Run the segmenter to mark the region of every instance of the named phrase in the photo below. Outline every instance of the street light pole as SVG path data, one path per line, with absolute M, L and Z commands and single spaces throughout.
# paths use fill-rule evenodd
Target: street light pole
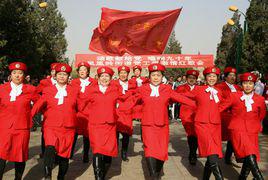
M 246 14 L 241 11 L 235 6 L 231 6 L 230 5 L 229 10 L 234 12 L 238 12 L 243 15 L 245 19 L 244 21 L 243 30 L 241 31 L 240 32 L 236 42 L 236 53 L 237 51 L 235 63 L 238 74 L 240 73 L 240 65 L 242 57 L 243 43 L 244 36 L 247 31 L 247 27 Z M 237 28 L 238 29 L 240 28 L 238 27 L 237 27 L 232 19 L 229 19 L 228 22 L 228 24 Z

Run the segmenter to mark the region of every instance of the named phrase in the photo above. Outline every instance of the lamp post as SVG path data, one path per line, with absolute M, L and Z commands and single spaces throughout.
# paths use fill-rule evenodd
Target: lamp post
M 236 54 L 236 59 L 235 63 L 238 74 L 240 73 L 240 66 L 242 55 L 243 38 L 245 33 L 247 32 L 247 28 L 246 15 L 235 6 L 231 6 L 230 5 L 229 10 L 234 12 L 238 12 L 243 15 L 245 19 L 244 22 L 244 26 L 243 31 L 240 32 L 236 42 L 237 43 L 236 48 L 237 56 Z M 235 22 L 231 19 L 230 18 L 227 22 L 227 24 L 228 24 L 237 28 L 238 29 L 239 29 L 235 24 Z
M 48 3 L 46 2 L 41 2 L 40 4 L 39 2 L 39 7 L 42 8 L 46 8 L 48 5 Z

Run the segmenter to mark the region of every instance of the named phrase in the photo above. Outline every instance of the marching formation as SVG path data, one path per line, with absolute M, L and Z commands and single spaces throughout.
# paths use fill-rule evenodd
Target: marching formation
M 9 65 L 11 81 L 0 86 L 0 180 L 3 176 L 7 160 L 15 163 L 15 180 L 22 179 L 28 157 L 30 133 L 30 129 L 32 125 L 32 118 L 39 113 L 43 114 L 42 129 L 42 153 L 45 179 L 51 179 L 53 166 L 56 160 L 59 166 L 58 180 L 64 179 L 68 170 L 69 160 L 73 155 L 78 134 L 83 136 L 83 163 L 89 162 L 89 152 L 91 148 L 93 155 L 93 167 L 96 180 L 104 180 L 114 157 L 118 156 L 119 137 L 122 136 L 121 155 L 122 160 L 127 162 L 129 141 L 133 132 L 133 120 L 141 121 L 141 137 L 143 144 L 144 154 L 149 172 L 152 179 L 159 179 L 164 163 L 168 158 L 169 130 L 169 122 L 168 105 L 175 103 L 181 103 L 180 118 L 186 132 L 189 149 L 189 163 L 195 166 L 198 156 L 207 158 L 203 174 L 203 180 L 209 180 L 212 173 L 216 180 L 223 180 L 223 174 L 218 162 L 223 156 L 227 164 L 231 163 L 230 159 L 233 152 L 238 162 L 242 162 L 243 164 L 238 180 L 246 180 L 251 171 L 256 180 L 264 179 L 258 167 L 260 157 L 258 139 L 258 134 L 261 129 L 261 122 L 266 114 L 265 98 L 253 92 L 257 77 L 252 73 L 245 73 L 239 76 L 241 86 L 236 85 L 237 74 L 235 68 L 227 67 L 224 71 L 224 81 L 219 84 L 220 69 L 216 67 L 207 67 L 203 72 L 206 83 L 202 85 L 196 85 L 200 72 L 196 70 L 187 70 L 186 75 L 186 83 L 173 90 L 170 85 L 162 83 L 166 67 L 160 64 L 152 64 L 148 66 L 149 74 L 148 78 L 141 76 L 142 66 L 133 66 L 134 77 L 129 79 L 131 68 L 126 66 L 118 67 L 118 80 L 113 80 L 114 70 L 106 66 L 97 68 L 97 79 L 90 78 L 90 65 L 85 62 L 79 64 L 77 69 L 78 79 L 69 80 L 72 69 L 67 63 L 55 63 L 51 65 L 51 76 L 41 81 L 37 87 L 24 83 L 27 67 L 23 62 L 14 62 Z M 225 155 L 222 151 L 222 141 L 228 141 Z

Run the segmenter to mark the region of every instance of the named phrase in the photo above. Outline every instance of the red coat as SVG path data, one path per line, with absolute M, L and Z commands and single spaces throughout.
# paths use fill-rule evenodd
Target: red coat
M 183 125 L 187 134 L 187 136 L 195 136 L 194 125 L 194 121 L 195 113 L 193 109 L 188 106 L 182 104 L 180 108 L 180 117 Z M 179 86 L 176 90 L 176 92 L 181 93 L 186 93 L 191 91 L 190 86 L 187 84 L 186 84 Z
M 69 158 L 71 153 L 71 150 L 75 132 L 77 111 L 77 107 L 78 89 L 68 84 L 66 90 L 68 95 L 65 97 L 62 105 L 58 105 L 58 99 L 54 98 L 57 93 L 57 89 L 56 86 L 51 86 L 44 88 L 42 96 L 34 106 L 32 110 L 32 116 L 38 112 L 44 109 L 44 119 L 43 128 L 45 144 L 46 146 L 50 145 L 55 147 L 58 155 L 62 157 Z
M 231 116 L 230 110 L 228 109 L 223 112 L 221 112 L 222 128 L 222 140 L 225 141 L 229 140 L 228 126 L 230 122 Z M 223 82 L 216 85 L 216 87 L 220 89 L 222 92 L 222 97 L 223 99 L 227 99 L 229 98 L 231 93 L 231 89 L 229 87 L 226 83 L 227 82 Z M 235 84 L 234 85 L 236 91 L 241 91 L 241 87 Z
M 224 101 L 221 105 L 221 111 L 231 107 L 231 120 L 228 128 L 231 132 L 231 140 L 234 147 L 235 153 L 238 158 L 242 158 L 252 154 L 255 154 L 259 160 L 258 138 L 258 134 L 261 129 L 261 122 L 264 118 L 266 113 L 266 108 L 264 100 L 265 98 L 255 93 L 252 98 L 254 102 L 252 105 L 252 111 L 248 112 L 246 110 L 245 102 L 240 99 L 243 95 L 243 92 L 236 93 L 231 93 L 230 98 Z
M 80 116 L 80 114 L 78 114 L 77 117 L 77 126 L 76 133 L 80 135 L 88 136 L 88 122 L 87 118 L 83 117 L 85 116 Z M 82 87 L 80 85 L 81 83 L 80 78 L 75 78 L 77 79 L 73 79 L 70 84 L 73 86 L 75 86 L 82 94 L 81 89 Z M 98 82 L 94 79 L 89 77 L 89 79 L 88 79 L 90 83 L 87 87 L 86 85 L 85 91 L 89 91 L 87 90 L 89 89 L 91 85 L 95 84 Z
M 11 88 L 10 83 L 7 83 L 0 86 L 0 104 L 1 102 L 0 111 L 0 120 L 1 118 L 0 128 L 8 129 L 12 128 L 17 129 L 30 129 L 32 125 L 31 114 L 30 116 L 31 108 L 30 101 L 36 102 L 38 100 L 39 96 L 36 92 L 36 88 L 33 86 L 27 84 L 23 84 L 22 91 L 21 95 L 17 96 L 16 101 L 12 102 L 10 102 L 10 97 L 9 92 L 10 94 Z
M 49 77 L 49 78 L 44 79 L 40 81 L 39 85 L 37 87 L 37 93 L 41 94 L 44 88 L 49 86 L 53 85 L 52 82 L 51 78 L 53 77 Z
M 141 119 L 142 115 L 141 111 L 142 109 L 141 105 L 137 105 L 133 108 L 133 112 L 132 119 Z M 137 79 L 138 78 L 134 77 L 130 79 L 129 82 L 131 84 L 137 88 L 138 88 Z M 149 79 L 144 77 L 140 77 L 143 82 L 141 83 L 143 84 L 147 84 L 149 81 Z
M 198 86 L 190 93 L 193 99 L 196 101 L 197 105 L 196 114 L 194 120 L 195 131 L 198 139 L 198 145 L 199 155 L 202 157 L 206 157 L 210 155 L 216 154 L 220 157 L 222 157 L 222 151 L 221 124 L 221 120 L 220 116 L 219 105 L 222 100 L 222 94 L 219 88 L 214 87 L 218 92 L 217 97 L 218 95 L 219 101 L 217 104 L 214 99 L 212 101 L 210 98 L 210 92 L 206 92 L 206 89 L 210 86 L 204 85 L 206 86 Z
M 5 160 L 19 162 L 25 162 L 28 158 L 28 149 L 30 134 L 29 130 L 32 125 L 32 121 L 30 113 L 31 111 L 31 101 L 36 102 L 39 96 L 36 92 L 35 87 L 27 84 L 23 84 L 22 93 L 18 96 L 17 96 L 15 101 L 10 102 L 10 97 L 11 87 L 10 83 L 5 83 L 7 84 L 0 85 L 0 117 L 1 121 L 0 126 L 0 158 Z
M 90 144 L 92 148 L 93 154 L 99 153 L 104 155 L 116 157 L 118 152 L 117 148 L 116 127 L 116 122 L 118 118 L 116 112 L 116 105 L 121 96 L 121 92 L 116 85 L 110 84 L 104 95 L 99 89 L 99 85 L 95 83 L 89 90 L 82 94 L 82 98 L 84 102 L 80 106 L 80 111 L 87 111 L 83 113 L 88 115 L 88 125 Z
M 124 104 L 125 102 L 121 100 L 119 100 L 118 103 L 119 108 L 117 110 L 117 117 L 118 115 L 117 124 L 117 131 L 122 133 L 126 133 L 130 135 L 132 135 L 133 131 L 132 112 L 133 112 L 132 109 L 129 111 L 125 111 L 121 112 L 119 109 L 122 105 L 125 106 Z M 119 91 L 121 91 L 123 95 L 123 89 L 119 82 L 119 80 L 115 80 L 114 82 L 113 80 L 113 84 L 118 87 Z M 132 84 L 128 82 L 128 91 L 126 92 L 132 91 L 136 88 L 135 84 L 132 83 Z
M 77 87 L 79 89 L 81 89 L 80 83 L 81 84 L 80 78 L 76 78 L 74 79 L 70 82 L 71 85 Z M 93 78 L 89 77 L 89 79 L 88 79 L 90 83 L 90 85 L 98 83 L 97 82 L 97 80 Z
M 145 84 L 138 89 L 136 95 L 138 102 L 142 104 L 142 118 L 141 122 L 142 126 L 142 133 L 143 141 L 144 145 L 145 157 L 153 157 L 163 161 L 168 159 L 168 154 L 169 132 L 169 123 L 167 107 L 168 107 L 170 100 L 178 102 L 189 105 L 194 107 L 195 105 L 194 101 L 183 96 L 179 94 L 172 90 L 170 86 L 168 85 L 161 84 L 159 88 L 159 97 L 150 97 L 151 89 L 149 84 Z

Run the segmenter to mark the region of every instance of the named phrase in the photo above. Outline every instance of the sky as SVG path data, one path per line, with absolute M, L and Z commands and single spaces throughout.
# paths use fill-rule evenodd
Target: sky
M 58 0 L 58 7 L 66 21 L 67 26 L 65 34 L 68 44 L 66 55 L 72 62 L 74 59 L 76 54 L 82 54 L 95 53 L 88 49 L 88 47 L 93 31 L 99 24 L 101 13 L 101 8 L 105 7 L 122 10 L 143 11 L 158 11 L 175 9 L 182 7 L 183 9 L 174 29 L 175 30 L 176 38 L 182 45 L 182 54 L 196 54 L 199 52 L 202 54 L 216 54 L 217 45 L 220 41 L 222 31 L 222 27 L 233 14 L 228 8 L 230 5 L 234 5 L 238 7 L 240 11 L 245 12 L 249 6 L 249 0 Z M 241 16 L 241 22 L 244 20 Z

